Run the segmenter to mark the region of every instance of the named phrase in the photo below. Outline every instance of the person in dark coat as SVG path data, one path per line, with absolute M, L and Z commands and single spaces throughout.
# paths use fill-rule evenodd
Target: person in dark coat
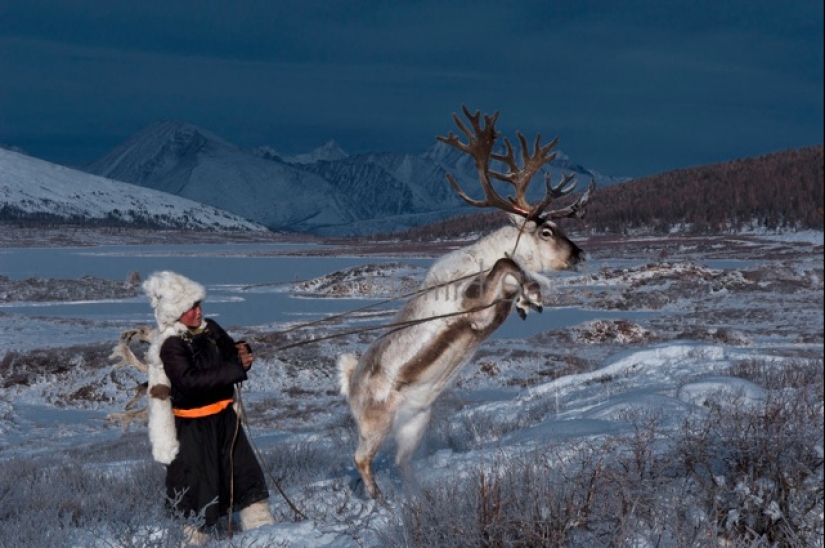
M 175 511 L 188 518 L 203 513 L 204 529 L 213 527 L 230 507 L 239 510 L 241 526 L 244 530 L 274 523 L 268 504 L 268 490 L 262 470 L 239 422 L 234 407 L 235 385 L 245 380 L 254 360 L 250 347 L 245 343 L 236 343 L 216 321 L 202 317 L 201 302 L 206 294 L 202 285 L 169 271 L 152 274 L 143 285 L 154 309 L 159 328 L 149 352 L 150 438 L 155 459 L 167 464 L 166 485 L 167 499 Z M 187 541 L 202 544 L 207 538 L 205 531 L 186 527 Z

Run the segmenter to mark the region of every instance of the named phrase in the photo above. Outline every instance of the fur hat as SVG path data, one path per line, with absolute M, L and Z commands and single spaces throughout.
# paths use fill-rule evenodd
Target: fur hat
M 161 331 L 174 325 L 179 319 L 181 315 L 190 309 L 197 302 L 203 300 L 206 294 L 205 289 L 202 285 L 183 276 L 170 271 L 155 272 L 141 285 L 149 298 L 158 326 Z

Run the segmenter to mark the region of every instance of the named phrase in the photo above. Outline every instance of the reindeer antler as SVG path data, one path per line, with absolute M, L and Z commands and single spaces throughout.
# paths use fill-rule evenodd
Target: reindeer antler
M 530 204 L 525 197 L 530 182 L 543 166 L 555 158 L 557 153 L 551 152 L 558 142 L 558 137 L 545 145 L 541 145 L 541 135 L 537 133 L 531 154 L 525 136 L 517 132 L 521 148 L 521 168 L 519 168 L 512 145 L 508 139 L 504 137 L 505 154 L 493 153 L 493 147 L 500 134 L 494 127 L 500 113 L 496 112 L 491 116 L 484 115 L 484 127 L 480 122 L 480 112 L 471 113 L 463 104 L 462 109 L 472 128 L 472 133 L 457 115 L 453 113 L 453 120 L 469 141 L 465 144 L 451 131 L 445 138 L 437 135 L 436 139 L 470 155 L 473 159 L 485 196 L 485 200 L 475 200 L 465 193 L 451 174 L 446 174 L 449 184 L 463 200 L 476 207 L 495 207 L 504 211 L 517 214 L 532 220 L 573 216 L 582 219 L 585 206 L 595 185 L 594 180 L 576 204 L 560 210 L 545 212 L 545 208 L 555 199 L 571 193 L 577 185 L 576 180 L 569 184 L 573 176 L 564 174 L 561 182 L 554 187 L 550 182 L 550 174 L 546 175 L 546 196 L 535 204 Z M 491 178 L 513 185 L 515 195 L 504 198 L 492 187 Z M 500 161 L 509 168 L 507 174 L 490 169 L 490 160 Z
M 114 347 L 109 359 L 114 361 L 113 368 L 119 368 L 127 366 L 131 366 L 144 373 L 148 373 L 148 366 L 139 359 L 132 351 L 129 345 L 135 339 L 144 343 L 150 343 L 155 331 L 152 328 L 144 325 L 133 329 L 125 330 L 120 335 L 118 344 Z M 124 412 L 108 414 L 106 418 L 110 420 L 120 422 L 123 430 L 127 431 L 132 422 L 146 421 L 148 417 L 148 407 L 134 409 L 138 402 L 147 394 L 148 381 L 134 386 L 134 397 L 125 405 Z
M 131 365 L 140 371 L 145 373 L 148 372 L 148 366 L 145 364 L 134 354 L 126 343 L 120 343 L 113 348 L 113 352 L 110 354 L 109 359 L 115 361 L 112 368 L 119 368 Z
M 124 432 L 127 432 L 132 422 L 145 423 L 148 419 L 148 407 L 143 407 L 143 408 L 126 411 L 119 413 L 112 413 L 107 415 L 105 419 L 115 422 L 119 422 Z
M 129 427 L 132 422 L 144 422 L 148 420 L 148 407 L 145 406 L 141 408 L 134 409 L 138 402 L 146 395 L 148 387 L 148 381 L 135 386 L 133 389 L 135 393 L 134 397 L 125 405 L 123 412 L 109 414 L 105 417 L 109 420 L 120 422 L 124 432 L 128 431 Z
M 140 325 L 135 328 L 122 331 L 119 340 L 122 343 L 130 344 L 136 337 L 139 342 L 150 343 L 155 331 L 151 326 L 145 325 Z
M 583 219 L 586 212 L 585 208 L 589 201 L 595 186 L 595 180 L 591 178 L 591 181 L 587 188 L 574 203 L 562 209 L 545 212 L 542 217 L 546 219 L 559 218 L 575 218 L 579 220 Z M 561 187 L 573 177 L 564 174 L 564 180 L 552 190 L 555 191 Z M 549 195 L 551 186 L 549 181 L 550 177 L 548 173 L 546 176 L 546 183 Z M 577 183 L 575 181 L 569 190 L 558 195 L 562 196 L 571 192 Z

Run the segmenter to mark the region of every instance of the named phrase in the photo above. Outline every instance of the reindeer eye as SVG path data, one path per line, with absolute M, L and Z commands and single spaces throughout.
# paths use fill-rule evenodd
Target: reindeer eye
M 542 238 L 549 239 L 554 237 L 554 232 L 551 228 L 547 227 L 543 227 L 541 230 L 541 234 Z

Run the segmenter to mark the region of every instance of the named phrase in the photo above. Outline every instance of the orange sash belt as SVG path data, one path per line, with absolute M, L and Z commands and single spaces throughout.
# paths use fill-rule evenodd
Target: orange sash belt
M 176 417 L 187 418 L 199 418 L 215 414 L 225 409 L 233 403 L 234 399 L 228 399 L 220 401 L 205 406 L 189 409 L 181 409 L 173 408 L 173 413 Z

